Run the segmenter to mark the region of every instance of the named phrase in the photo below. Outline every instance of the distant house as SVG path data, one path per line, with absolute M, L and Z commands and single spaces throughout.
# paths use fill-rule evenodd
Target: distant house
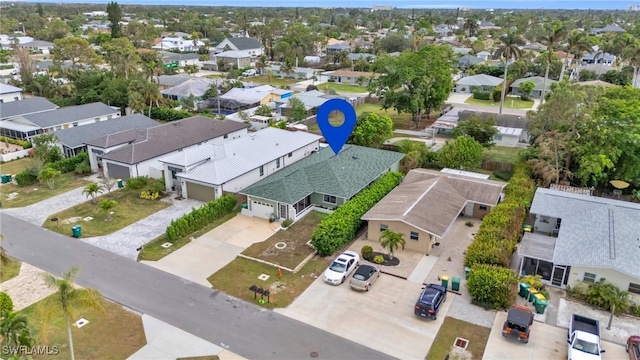
M 19 45 L 20 48 L 25 49 L 31 52 L 41 53 L 46 55 L 51 54 L 54 46 L 54 43 L 46 41 L 36 40 Z
M 291 90 L 277 89 L 269 85 L 264 85 L 251 88 L 234 88 L 219 97 L 221 110 L 225 111 L 225 113 L 231 113 L 265 104 L 287 98 L 291 96 L 292 92 Z M 211 100 L 213 104 L 217 105 L 218 98 Z
M 23 99 L 23 91 L 22 89 L 8 84 L 0 83 L 0 103 L 5 103 L 14 101 L 18 101 Z
M 216 71 L 220 71 L 234 69 L 242 69 L 251 66 L 255 56 L 248 50 L 230 50 L 210 55 L 210 60 L 203 63 L 203 69 Z
M 367 53 L 350 53 L 349 55 L 348 53 L 348 58 L 352 60 L 354 62 L 358 61 L 360 59 L 365 59 L 366 61 L 371 62 L 375 61 L 376 57 L 376 55 Z
M 305 56 L 303 60 L 305 63 L 312 64 L 317 64 L 321 62 L 322 60 L 320 56 Z
M 458 119 L 457 124 L 464 122 L 472 116 L 478 116 L 480 119 L 485 120 L 492 118 L 494 122 L 494 126 L 499 132 L 493 137 L 493 143 L 498 146 L 515 147 L 522 147 L 528 145 L 530 138 L 528 131 L 529 119 L 525 116 L 507 114 L 500 114 L 481 112 L 467 110 L 463 110 L 458 113 Z
M 165 51 L 195 52 L 201 47 L 205 46 L 205 43 L 199 40 L 191 40 L 185 39 L 181 37 L 162 37 L 160 43 L 152 46 L 153 49 Z
M 106 135 L 86 142 L 88 152 L 96 155 L 89 155 L 92 171 L 102 171 L 105 176 L 126 180 L 132 177 L 145 176 L 156 178 L 162 178 L 163 166 L 158 160 L 169 155 L 183 151 L 191 147 L 202 146 L 211 141 L 222 141 L 247 135 L 247 125 L 231 121 L 222 121 L 200 116 L 191 117 L 145 129 L 131 129 Z
M 362 85 L 366 86 L 371 78 L 380 76 L 371 72 L 366 72 L 343 70 L 339 70 L 328 73 L 329 79 L 333 80 L 337 83 L 342 83 L 352 85 L 358 85 L 360 80 L 363 80 Z
M 179 67 L 183 67 L 187 65 L 200 65 L 199 56 L 197 53 L 174 53 L 161 51 L 160 53 L 162 57 L 164 65 L 175 63 Z
M 596 51 L 596 52 L 585 54 L 582 59 L 582 65 L 596 64 L 600 64 L 608 66 L 612 66 L 615 62 L 617 58 L 616 56 L 605 52 Z
M 313 78 L 317 70 L 317 69 L 308 68 L 300 67 L 294 67 L 290 73 L 286 73 L 281 70 L 283 68 L 279 65 L 271 65 L 266 69 L 272 71 L 276 77 L 284 77 L 297 79 L 306 80 Z
M 445 24 L 440 24 L 436 26 L 433 29 L 436 34 L 440 36 L 445 36 L 453 32 L 450 26 Z
M 596 35 L 598 35 L 606 33 L 623 33 L 627 31 L 623 29 L 623 28 L 616 24 L 611 24 L 601 28 L 596 28 L 591 30 L 590 33 Z
M 296 220 L 302 217 L 316 206 L 333 209 L 346 202 L 376 180 L 389 171 L 397 171 L 404 154 L 383 150 L 353 145 L 346 145 L 336 156 L 330 148 L 326 147 L 240 191 L 240 194 L 246 195 L 248 208 L 242 210 L 242 214 L 268 219 L 275 218 Z
M 179 84 L 179 85 L 161 90 L 160 92 L 163 97 L 175 100 L 179 100 L 190 97 L 192 94 L 197 99 L 202 99 L 206 93 L 213 84 L 217 85 L 218 81 L 215 79 L 197 77 L 189 79 Z
M 486 61 L 490 59 L 492 55 L 490 52 L 486 51 L 481 51 L 476 54 L 476 56 L 484 61 Z
M 530 43 L 523 46 L 522 49 L 524 50 L 528 50 L 538 52 L 543 52 L 547 50 L 547 46 L 542 44 L 538 42 L 533 42 L 535 43 Z
M 492 22 L 488 21 L 482 21 L 481 23 L 480 21 L 479 28 L 481 30 L 500 30 L 503 29 L 499 26 L 498 26 Z
M 467 69 L 477 64 L 481 64 L 484 60 L 480 58 L 473 55 L 468 54 L 461 56 L 458 60 L 458 68 L 462 70 Z
M 343 43 L 337 43 L 332 45 L 328 45 L 326 48 L 326 53 L 327 55 L 334 54 L 342 52 L 351 52 L 352 50 L 351 46 L 349 44 Z
M 160 75 L 157 80 L 158 86 L 161 91 L 165 89 L 174 87 L 179 85 L 189 80 L 194 79 L 198 77 L 186 74 L 178 74 L 174 75 Z
M 483 92 L 492 92 L 499 85 L 503 83 L 503 79 L 494 76 L 483 74 L 474 75 L 465 77 L 461 79 L 456 83 L 456 87 L 454 88 L 454 92 L 459 93 L 472 93 L 477 90 Z
M 259 40 L 255 38 L 247 37 L 230 37 L 226 38 L 215 47 L 216 52 L 222 52 L 227 50 L 238 51 L 242 51 L 247 53 L 253 57 L 260 57 L 263 53 L 263 48 Z
M 460 47 L 452 46 L 451 47 L 455 55 L 466 55 L 470 54 L 473 50 L 474 49 L 464 47 Z
M 262 130 L 241 137 L 220 142 L 211 142 L 201 146 L 193 147 L 160 159 L 164 167 L 166 190 L 181 189 L 183 197 L 208 202 L 220 197 L 226 193 L 236 193 L 268 176 L 285 168 L 308 156 L 313 152 L 318 151 L 320 136 L 303 132 L 294 132 L 269 127 Z
M 14 46 L 19 46 L 34 41 L 34 38 L 27 36 L 16 36 L 12 35 L 0 34 L 0 46 L 3 48 L 11 48 Z
M 276 108 L 275 106 L 276 112 L 283 116 L 289 116 L 289 102 L 292 97 L 302 101 L 307 111 L 307 115 L 310 116 L 316 114 L 319 107 L 327 101 L 334 98 L 341 98 L 346 100 L 346 98 L 336 95 L 324 94 L 326 93 L 316 90 L 304 92 L 295 94 L 289 97 L 278 100 L 275 100 Z
M 380 235 L 385 229 L 403 234 L 406 242 L 405 248 L 428 255 L 437 241 L 441 241 L 446 236 L 455 220 L 460 216 L 464 216 L 481 219 L 490 212 L 492 207 L 498 204 L 502 198 L 502 192 L 507 183 L 483 179 L 482 174 L 466 173 L 459 175 L 424 169 L 413 169 L 405 176 L 401 184 L 388 194 L 365 214 L 361 219 L 368 222 L 367 239 L 374 241 L 380 241 Z M 445 242 L 440 246 L 448 246 Z M 467 175 L 481 175 L 471 177 Z
M 544 78 L 539 76 L 534 76 L 536 77 L 531 77 L 518 79 L 512 83 L 510 87 L 512 95 L 519 96 L 522 94 L 519 91 L 519 86 L 523 83 L 529 81 L 533 82 L 535 85 L 534 90 L 528 95 L 532 98 L 538 99 L 542 97 L 543 88 L 544 82 Z M 547 81 L 546 92 L 548 93 L 551 89 L 551 85 L 558 82 L 555 80 L 548 79 Z

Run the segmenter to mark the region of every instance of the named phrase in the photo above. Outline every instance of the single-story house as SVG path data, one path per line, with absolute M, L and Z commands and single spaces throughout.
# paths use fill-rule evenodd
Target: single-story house
M 86 142 L 91 165 L 93 171 L 103 171 L 104 175 L 125 180 L 132 177 L 145 176 L 156 178 L 162 178 L 162 167 L 159 159 L 173 153 L 183 151 L 191 147 L 202 146 L 208 142 L 218 142 L 247 135 L 248 125 L 241 123 L 229 121 L 223 121 L 200 116 L 196 116 L 140 130 L 132 129 L 103 136 Z
M 458 59 L 458 65 L 457 65 L 459 69 L 467 69 L 477 64 L 481 64 L 484 60 L 480 58 L 470 54 L 467 54 L 462 56 Z
M 473 50 L 474 49 L 463 47 L 451 46 L 452 49 L 455 55 L 466 55 L 470 54 Z
M 510 86 L 511 95 L 520 96 L 519 87 L 522 83 L 529 81 L 533 82 L 535 86 L 533 91 L 528 95 L 532 98 L 539 99 L 543 96 L 542 95 L 544 83 L 544 77 L 534 76 L 535 77 L 530 77 L 518 79 L 513 82 Z M 548 79 L 546 85 L 546 93 L 549 93 L 551 90 L 551 85 L 558 82 L 556 80 Z
M 492 22 L 488 21 L 481 21 L 479 25 L 479 29 L 482 30 L 500 30 L 503 29 L 499 26 L 498 26 Z
M 360 59 L 364 59 L 371 63 L 371 62 L 375 61 L 376 57 L 376 55 L 368 53 L 350 53 L 349 55 L 348 53 L 348 58 L 355 62 Z
M 483 60 L 484 61 L 490 60 L 492 56 L 492 55 L 490 52 L 486 51 L 480 51 L 482 52 L 478 52 L 475 56 Z
M 604 278 L 622 290 L 630 293 L 636 302 L 640 304 L 640 267 L 637 262 L 640 257 L 640 247 L 638 237 L 640 233 L 640 204 L 605 198 L 591 196 L 587 190 L 583 193 L 541 188 L 537 188 L 530 211 L 536 217 L 532 232 L 525 233 L 518 249 L 520 259 L 519 274 L 524 275 L 540 275 L 545 283 L 562 288 L 569 286 L 573 287 L 580 282 L 594 282 Z
M 25 49 L 31 52 L 35 52 L 47 55 L 52 53 L 53 47 L 54 47 L 54 43 L 46 41 L 39 40 L 35 40 L 30 42 L 18 45 L 19 48 Z
M 22 89 L 8 84 L 0 83 L 0 103 L 5 103 L 14 101 L 18 101 L 23 99 L 23 91 Z
M 303 62 L 310 64 L 319 64 L 322 60 L 320 56 L 305 56 L 303 60 Z
M 295 98 L 301 100 L 307 111 L 308 116 L 315 115 L 319 107 L 327 101 L 334 98 L 348 99 L 338 95 L 330 95 L 318 90 L 313 90 L 305 92 L 298 93 L 286 98 L 275 100 L 275 108 L 276 112 L 283 116 L 288 116 L 289 102 L 290 98 Z
M 203 69 L 215 71 L 220 71 L 234 69 L 234 68 L 241 69 L 251 66 L 253 61 L 254 56 L 249 51 L 243 50 L 231 50 L 220 53 L 210 55 L 210 60 L 203 62 Z
M 527 117 L 523 116 L 508 114 L 501 114 L 482 112 L 467 110 L 463 110 L 458 113 L 458 119 L 457 124 L 466 120 L 472 116 L 476 116 L 485 121 L 492 117 L 494 122 L 494 126 L 498 131 L 493 140 L 493 144 L 500 146 L 514 147 L 521 146 L 527 146 L 529 143 L 530 137 L 527 130 L 528 129 L 529 121 Z
M 444 239 L 456 219 L 461 215 L 481 219 L 502 200 L 502 193 L 506 183 L 486 179 L 482 174 L 454 171 L 446 172 L 424 169 L 413 169 L 406 175 L 401 184 L 387 195 L 361 218 L 368 222 L 368 240 L 379 241 L 382 231 L 389 230 L 403 234 L 406 242 L 405 248 L 427 254 L 436 243 Z
M 318 151 L 321 136 L 303 132 L 294 132 L 268 127 L 242 137 L 218 143 L 209 143 L 202 146 L 193 147 L 159 159 L 164 167 L 166 190 L 181 189 L 183 197 L 208 202 L 216 199 L 226 193 L 236 193 L 268 176 L 285 168 L 308 156 L 314 152 Z
M 315 206 L 332 209 L 337 207 L 350 199 L 387 172 L 398 170 L 400 161 L 405 156 L 401 153 L 353 145 L 346 145 L 337 155 L 328 147 L 323 148 L 317 152 L 287 167 L 244 189 L 239 193 L 247 196 L 247 208 L 242 210 L 243 214 L 267 219 L 273 217 L 283 219 L 290 219 L 294 221 L 302 217 Z
M 160 43 L 152 46 L 152 49 L 167 51 L 193 52 L 197 51 L 201 47 L 205 46 L 205 43 L 199 40 L 192 40 L 186 39 L 179 37 L 162 37 Z
M 192 95 L 197 99 L 202 99 L 211 86 L 213 84 L 218 85 L 218 81 L 214 79 L 198 77 L 194 77 L 183 82 L 179 85 L 161 90 L 160 92 L 163 97 L 175 100 L 180 100 L 184 98 L 187 98 Z
M 198 77 L 186 74 L 177 74 L 175 75 L 160 75 L 157 79 L 159 90 L 163 90 L 169 88 L 177 86 L 189 80 L 193 79 Z
M 499 85 L 503 83 L 503 79 L 498 77 L 493 76 L 484 74 L 474 75 L 465 77 L 461 79 L 456 83 L 456 87 L 454 88 L 454 92 L 459 93 L 472 93 L 477 90 L 483 92 L 492 92 Z
M 318 70 L 316 69 L 301 67 L 294 67 L 290 73 L 286 73 L 281 70 L 281 65 L 271 65 L 265 70 L 271 70 L 276 77 L 285 77 L 297 79 L 307 80 L 313 78 Z
M 326 74 L 329 75 L 329 79 L 333 80 L 338 83 L 342 83 L 352 85 L 358 85 L 359 78 L 363 80 L 362 85 L 366 86 L 369 82 L 372 77 L 378 77 L 379 75 L 372 72 L 351 71 L 347 70 L 338 70 Z
M 199 54 L 195 53 L 175 53 L 163 51 L 160 51 L 163 60 L 163 64 L 170 64 L 175 63 L 179 67 L 183 67 L 187 65 L 199 65 L 200 63 L 199 58 Z
M 218 52 L 222 52 L 227 50 L 238 51 L 245 51 L 249 53 L 252 57 L 260 57 L 263 53 L 263 48 L 259 40 L 255 38 L 253 38 L 246 36 L 248 37 L 232 37 L 226 38 L 216 46 L 215 51 Z
M 583 65 L 594 64 L 601 64 L 609 66 L 612 66 L 615 62 L 617 58 L 616 56 L 606 52 L 594 52 L 592 53 L 588 53 L 583 56 L 581 61 Z
M 3 49 L 11 48 L 15 45 L 20 45 L 34 41 L 34 38 L 27 36 L 18 36 L 12 35 L 0 34 L 0 47 L 5 48 Z
M 37 97 L 33 98 L 26 98 L 18 101 L 4 102 L 0 102 L 0 135 L 7 136 L 13 138 L 26 140 L 33 136 L 43 132 L 41 129 L 31 124 L 22 117 L 27 115 L 53 111 L 59 107 L 45 98 Z
M 62 154 L 66 157 L 71 157 L 77 155 L 80 151 L 87 151 L 86 142 L 106 135 L 112 134 L 131 129 L 147 129 L 159 125 L 159 123 L 141 114 L 133 114 L 131 115 L 118 117 L 107 121 L 102 121 L 88 124 L 83 126 L 73 127 L 54 132 L 58 140 L 58 146 L 62 149 Z
M 615 33 L 623 33 L 627 31 L 623 29 L 623 28 L 616 24 L 611 24 L 601 28 L 599 28 L 591 29 L 590 33 L 595 35 L 599 35 L 601 34 L 610 32 Z
M 338 43 L 326 46 L 326 53 L 327 55 L 332 54 L 334 54 L 342 52 L 351 52 L 352 50 L 351 46 L 349 44 L 345 43 Z
M 234 88 L 219 97 L 220 104 L 220 108 L 226 111 L 237 112 L 238 110 L 247 109 L 257 106 L 267 104 L 271 102 L 291 97 L 293 91 L 282 89 L 277 89 L 269 85 L 263 85 L 251 88 Z M 212 98 L 207 103 L 213 106 L 217 106 L 218 98 Z

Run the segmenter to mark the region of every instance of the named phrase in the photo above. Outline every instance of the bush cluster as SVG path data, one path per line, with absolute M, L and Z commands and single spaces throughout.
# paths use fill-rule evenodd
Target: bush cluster
M 501 267 L 493 265 L 477 264 L 471 271 L 467 280 L 467 285 L 473 302 L 487 309 L 505 309 L 515 302 L 517 278 L 516 274 L 508 268 Z
M 137 177 L 133 177 L 126 180 L 126 186 L 132 190 L 140 190 L 147 186 L 149 179 L 147 176 L 139 176 Z
M 32 144 L 28 141 L 18 139 L 14 139 L 9 137 L 4 136 L 0 136 L 0 142 L 3 142 L 16 145 L 23 147 L 23 149 L 28 149 L 32 147 Z
M 473 92 L 473 97 L 474 99 L 483 100 L 491 100 L 492 96 L 492 94 L 488 92 L 478 90 Z
M 34 173 L 33 169 L 27 169 L 15 175 L 15 182 L 16 180 L 18 186 L 21 187 L 32 185 L 37 183 L 38 182 L 37 173 Z
M 573 287 L 568 286 L 566 290 L 568 295 L 579 300 L 606 311 L 611 311 L 611 294 L 620 294 L 621 290 L 612 283 L 607 282 L 605 278 L 601 278 L 597 281 L 592 283 L 580 282 Z M 626 299 L 627 301 L 623 303 L 621 302 L 616 304 L 615 312 L 616 314 L 625 313 L 633 316 L 640 317 L 640 305 L 633 302 L 628 293 L 627 294 Z
M 145 190 L 140 193 L 139 197 L 143 199 L 152 200 L 156 200 L 160 198 L 160 193 L 158 192 L 152 192 L 148 190 Z
M 330 255 L 353 239 L 362 222 L 361 217 L 401 182 L 402 174 L 398 172 L 389 172 L 351 199 L 339 207 L 331 214 L 321 221 L 317 228 L 313 232 L 311 240 L 313 245 L 320 256 L 326 256 Z
M 90 172 L 89 160 L 87 152 L 82 152 L 71 158 L 62 159 L 54 162 L 48 163 L 44 166 L 59 171 L 62 173 L 66 173 L 75 171 L 77 173 L 85 173 L 86 167 L 89 167 L 88 172 Z M 19 187 L 29 186 L 38 183 L 38 174 L 41 169 L 33 167 L 21 172 L 15 175 L 15 179 Z
M 75 172 L 77 166 L 89 162 L 89 158 L 87 153 L 83 151 L 79 153 L 79 154 L 75 156 L 70 158 L 66 158 L 47 164 L 47 166 L 62 173 Z
M 363 246 L 361 250 L 361 255 L 364 260 L 371 261 L 373 260 L 373 249 L 371 246 L 365 245 L 367 246 Z
M 156 120 L 165 121 L 171 121 L 183 119 L 192 116 L 190 112 L 183 110 L 176 110 L 171 108 L 163 107 L 152 107 L 149 117 Z
M 232 195 L 225 195 L 215 200 L 207 203 L 199 208 L 195 208 L 189 213 L 175 220 L 173 220 L 166 230 L 166 236 L 169 241 L 174 241 L 189 235 L 203 228 L 211 222 L 231 212 L 235 207 L 237 203 L 236 197 Z

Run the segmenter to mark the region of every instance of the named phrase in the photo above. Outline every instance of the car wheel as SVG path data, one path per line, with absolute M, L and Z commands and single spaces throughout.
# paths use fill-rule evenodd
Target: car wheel
M 628 352 L 629 352 L 629 345 L 627 344 L 625 344 L 625 351 Z
M 346 278 L 347 277 L 343 277 L 341 281 L 341 284 L 345 282 Z

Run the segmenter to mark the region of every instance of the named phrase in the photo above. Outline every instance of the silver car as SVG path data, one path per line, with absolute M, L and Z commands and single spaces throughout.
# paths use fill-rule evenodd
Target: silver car
M 374 265 L 363 264 L 357 268 L 354 274 L 350 280 L 350 285 L 352 289 L 362 291 L 369 291 L 373 283 L 379 278 L 380 274 L 380 269 Z

